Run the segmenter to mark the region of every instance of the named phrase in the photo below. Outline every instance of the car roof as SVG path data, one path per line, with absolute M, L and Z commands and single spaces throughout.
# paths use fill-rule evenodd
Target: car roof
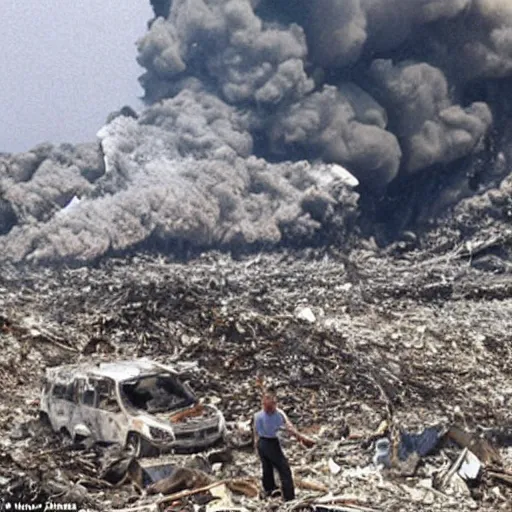
M 68 382 L 73 379 L 79 377 L 88 377 L 92 376 L 109 378 L 117 382 L 121 382 L 146 375 L 152 375 L 164 372 L 177 373 L 174 367 L 168 365 L 164 365 L 147 359 L 140 359 L 136 360 L 131 360 L 112 362 L 104 362 L 96 364 L 89 363 L 65 365 L 47 369 L 46 375 L 49 380 Z

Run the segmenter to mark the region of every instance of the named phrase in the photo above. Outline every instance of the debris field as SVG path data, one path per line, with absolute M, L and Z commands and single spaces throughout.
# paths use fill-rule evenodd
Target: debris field
M 512 279 L 507 272 L 496 273 L 474 267 L 461 249 L 441 254 L 425 251 L 391 255 L 370 245 L 347 255 L 331 250 L 255 254 L 237 258 L 211 251 L 185 263 L 144 254 L 101 262 L 94 267 L 66 268 L 4 267 L 0 277 L 0 489 L 6 499 L 70 501 L 92 510 L 319 510 L 418 511 L 449 510 L 509 510 L 512 499 L 512 348 Z M 283 441 L 297 484 L 297 501 L 285 503 L 224 489 L 217 500 L 206 504 L 194 493 L 172 502 L 149 493 L 129 477 L 113 484 L 104 478 L 106 464 L 117 448 L 68 446 L 38 423 L 39 384 L 46 367 L 79 362 L 111 361 L 144 356 L 165 363 L 175 361 L 195 363 L 188 380 L 195 391 L 215 403 L 227 418 L 229 457 L 221 463 L 202 455 L 211 483 L 243 478 L 258 487 L 261 468 L 250 442 L 250 420 L 258 408 L 263 386 L 277 388 L 280 404 L 295 425 L 318 442 L 308 449 L 287 438 Z M 384 468 L 373 465 L 376 433 L 386 420 L 391 432 L 421 433 L 426 427 L 459 428 L 488 443 L 496 453 L 486 461 L 479 459 L 484 469 L 470 482 L 452 477 L 462 464 L 472 449 L 448 444 L 415 462 L 412 472 L 403 467 Z M 198 456 L 174 455 L 177 466 L 193 466 Z

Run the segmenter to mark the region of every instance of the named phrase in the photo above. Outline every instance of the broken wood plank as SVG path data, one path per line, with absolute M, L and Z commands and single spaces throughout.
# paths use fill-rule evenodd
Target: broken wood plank
M 302 489 L 314 491 L 327 493 L 330 489 L 325 485 L 314 481 L 298 478 L 294 479 L 296 487 Z
M 178 423 L 184 420 L 184 419 L 199 416 L 204 413 L 204 407 L 202 404 L 198 404 L 193 407 L 177 413 L 169 417 L 169 421 L 172 423 Z
M 152 503 L 150 504 L 142 505 L 130 508 L 116 509 L 111 509 L 111 512 L 140 512 L 138 511 L 156 512 L 158 509 L 158 504 L 156 503 Z
M 197 494 L 208 491 L 218 486 L 226 484 L 231 480 L 228 479 L 224 479 L 202 487 L 194 489 L 182 491 L 169 495 L 163 497 L 157 501 L 158 505 L 172 501 L 178 500 Z
M 500 472 L 490 471 L 486 474 L 490 477 L 494 479 L 502 482 L 510 486 L 512 486 L 512 475 L 505 472 Z

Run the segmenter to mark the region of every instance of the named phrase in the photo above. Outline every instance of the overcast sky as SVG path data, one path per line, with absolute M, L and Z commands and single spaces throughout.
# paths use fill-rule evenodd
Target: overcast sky
M 14 152 L 26 150 L 43 141 L 58 142 L 92 141 L 108 114 L 126 104 L 139 110 L 142 91 L 136 78 L 143 72 L 136 62 L 136 40 L 146 32 L 147 22 L 153 14 L 148 0 L 0 0 L 0 46 L 1 50 L 0 85 L 0 152 Z

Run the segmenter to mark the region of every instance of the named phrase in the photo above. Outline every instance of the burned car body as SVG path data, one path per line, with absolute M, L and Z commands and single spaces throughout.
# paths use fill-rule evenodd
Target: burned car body
M 94 365 L 68 365 L 47 369 L 40 401 L 40 415 L 51 424 L 52 429 L 75 440 L 89 438 L 96 442 L 115 443 L 131 447 L 137 456 L 150 455 L 172 451 L 198 451 L 220 442 L 225 435 L 225 421 L 221 412 L 214 405 L 204 405 L 199 402 L 188 385 L 181 382 L 178 372 L 172 367 L 144 359 Z

